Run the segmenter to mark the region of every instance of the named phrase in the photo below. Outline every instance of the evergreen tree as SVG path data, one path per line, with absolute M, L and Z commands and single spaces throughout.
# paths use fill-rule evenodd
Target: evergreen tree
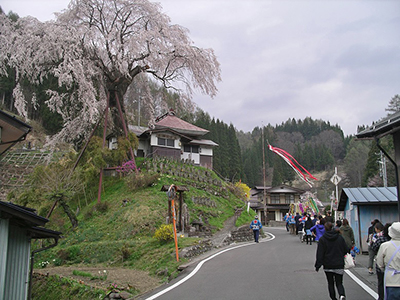
M 379 172 L 378 157 L 380 150 L 379 150 L 375 141 L 371 142 L 371 147 L 368 154 L 368 157 L 363 176 L 362 181 L 362 186 L 368 186 L 368 181 L 375 176 Z
M 397 93 L 394 97 L 393 96 L 389 102 L 388 106 L 389 107 L 384 110 L 389 112 L 388 113 L 388 114 L 392 114 L 396 112 L 400 111 L 400 95 L 398 94 Z

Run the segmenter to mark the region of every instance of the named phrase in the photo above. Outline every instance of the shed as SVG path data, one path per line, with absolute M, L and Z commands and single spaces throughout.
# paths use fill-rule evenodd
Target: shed
M 19 300 L 30 299 L 30 286 L 34 254 L 52 247 L 56 246 L 61 233 L 41 227 L 47 223 L 48 219 L 42 217 L 36 214 L 35 210 L 10 203 L 0 201 L 0 295 L 0 299 L 12 299 Z M 54 239 L 54 243 L 46 247 L 31 252 L 31 239 Z
M 397 191 L 396 187 L 366 187 L 362 188 L 343 188 L 341 193 L 338 207 L 338 211 L 344 211 L 344 218 L 347 218 L 354 232 L 356 245 L 360 250 L 364 252 L 368 251 L 368 246 L 366 242 L 368 235 L 368 227 L 371 226 L 371 220 L 378 219 L 384 224 L 388 222 L 392 222 L 397 221 L 398 214 L 397 209 Z
M 29 132 L 33 129 L 30 126 L 14 117 L 8 114 L 1 110 L 0 111 L 0 157 L 4 153 L 10 148 L 18 142 L 24 140 Z
M 400 194 L 400 134 L 400 111 L 398 111 L 384 118 L 357 134 L 356 133 L 356 137 L 360 139 L 375 139 L 378 147 L 385 155 L 390 161 L 394 165 L 395 169 L 397 185 L 396 184 L 397 191 L 396 195 Z M 379 144 L 379 139 L 389 134 L 392 135 L 395 152 L 395 157 L 391 158 L 384 148 Z M 400 221 L 400 202 L 397 200 L 397 216 L 396 221 Z

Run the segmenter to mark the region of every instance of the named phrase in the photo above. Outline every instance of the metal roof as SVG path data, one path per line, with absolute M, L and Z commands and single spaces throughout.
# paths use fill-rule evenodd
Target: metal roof
M 400 129 L 400 111 L 399 111 L 380 120 L 375 123 L 369 127 L 357 134 L 356 133 L 356 137 L 361 139 L 364 138 L 382 137 L 388 134 L 392 134 Z
M 343 211 L 345 207 L 348 199 L 352 204 L 358 205 L 391 204 L 397 204 L 397 194 L 396 187 L 365 187 L 363 188 L 343 188 L 340 199 L 338 210 Z
M 31 131 L 32 127 L 12 116 L 8 114 L 1 110 L 0 111 L 0 128 L 3 128 L 0 134 L 0 156 L 4 153 L 11 147 L 16 143 L 25 139 L 26 135 Z

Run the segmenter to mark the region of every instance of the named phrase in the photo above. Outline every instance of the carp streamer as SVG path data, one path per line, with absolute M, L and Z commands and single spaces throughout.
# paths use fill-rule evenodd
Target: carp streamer
M 300 165 L 294 157 L 284 150 L 272 146 L 268 144 L 268 146 L 269 150 L 270 150 L 278 155 L 283 158 L 286 162 L 297 174 L 297 175 L 311 187 L 312 187 L 312 184 L 311 179 L 316 180 L 318 180 L 301 165 Z

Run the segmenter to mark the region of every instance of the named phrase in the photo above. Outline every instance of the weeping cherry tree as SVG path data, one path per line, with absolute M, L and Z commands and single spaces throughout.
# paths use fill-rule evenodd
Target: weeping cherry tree
M 38 105 L 34 95 L 29 98 L 21 83 L 26 79 L 32 84 L 41 84 L 49 75 L 58 79 L 58 89 L 47 90 L 48 99 L 45 103 L 51 110 L 60 114 L 64 123 L 63 129 L 52 138 L 52 143 L 60 141 L 70 142 L 88 136 L 93 126 L 103 116 L 108 100 L 114 129 L 118 136 L 123 134 L 121 119 L 118 114 L 118 101 L 123 113 L 124 105 L 123 98 L 128 88 L 139 74 L 146 74 L 170 89 L 179 85 L 183 101 L 190 99 L 195 89 L 214 98 L 217 92 L 216 84 L 220 80 L 220 67 L 213 50 L 196 47 L 190 38 L 188 30 L 181 26 L 172 24 L 168 16 L 163 13 L 160 5 L 146 0 L 72 0 L 66 10 L 57 14 L 55 21 L 41 22 L 30 16 L 13 21 L 4 14 L 0 15 L 0 71 L 2 75 L 7 75 L 7 68 L 14 68 L 16 76 L 16 86 L 13 92 L 16 108 L 21 115 L 27 116 L 27 101 L 32 101 L 33 105 Z M 144 94 L 142 100 L 146 100 Z

